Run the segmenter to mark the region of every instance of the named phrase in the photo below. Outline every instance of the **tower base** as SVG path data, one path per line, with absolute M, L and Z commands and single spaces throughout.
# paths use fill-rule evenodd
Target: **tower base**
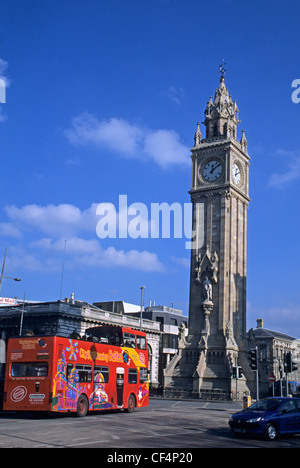
M 245 375 L 237 379 L 233 377 L 233 366 L 237 363 L 242 367 L 244 372 L 247 360 L 243 358 L 244 353 L 240 352 L 232 337 L 210 337 L 204 330 L 200 338 L 189 336 L 186 342 L 180 342 L 180 348 L 177 353 L 164 371 L 164 387 L 167 392 L 172 393 L 172 390 L 177 391 L 181 390 L 191 396 L 199 398 L 226 399 L 230 400 L 241 399 L 245 394 L 249 396 L 250 392 Z

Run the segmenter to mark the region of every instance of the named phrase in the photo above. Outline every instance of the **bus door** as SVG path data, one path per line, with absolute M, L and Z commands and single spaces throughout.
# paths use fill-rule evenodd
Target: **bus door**
M 123 400 L 124 396 L 124 391 L 125 373 L 125 369 L 122 367 L 117 367 L 116 370 L 116 380 L 117 400 L 117 408 L 123 408 L 123 404 L 124 404 Z
M 5 390 L 6 394 L 6 400 L 4 404 L 4 409 L 9 410 L 43 410 L 47 409 L 49 402 L 49 382 L 47 378 L 49 371 L 49 366 L 48 362 L 13 362 L 8 370 L 9 374 L 6 380 Z

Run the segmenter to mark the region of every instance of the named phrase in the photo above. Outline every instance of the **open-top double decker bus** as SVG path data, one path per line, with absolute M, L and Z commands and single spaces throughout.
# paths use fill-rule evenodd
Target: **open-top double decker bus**
M 78 416 L 85 416 L 88 411 L 111 409 L 124 409 L 128 412 L 134 411 L 135 407 L 147 406 L 149 402 L 148 363 L 148 353 L 147 342 L 145 333 L 129 328 L 114 326 L 103 326 L 87 329 L 85 339 L 78 339 L 55 336 L 22 336 L 8 339 L 7 356 L 4 391 L 3 409 L 9 411 L 37 411 L 76 412 Z

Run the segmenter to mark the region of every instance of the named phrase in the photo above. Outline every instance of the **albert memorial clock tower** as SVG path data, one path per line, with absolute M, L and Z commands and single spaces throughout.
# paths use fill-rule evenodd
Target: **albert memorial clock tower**
M 193 231 L 196 235 L 191 252 L 189 319 L 189 332 L 187 338 L 181 331 L 178 353 L 165 370 L 165 387 L 180 387 L 199 394 L 204 391 L 217 391 L 234 394 L 236 390 L 236 383 L 232 370 L 234 366 L 240 366 L 243 376 L 238 380 L 239 392 L 249 391 L 249 383 L 254 379 L 248 365 L 246 343 L 246 277 L 247 255 L 247 210 L 249 202 L 249 157 L 247 151 L 247 142 L 244 131 L 238 141 L 237 127 L 239 123 L 237 103 L 229 94 L 225 84 L 224 70 L 221 69 L 220 82 L 214 97 L 208 101 L 204 114 L 205 138 L 202 136 L 199 123 L 194 137 L 195 143 L 191 150 L 192 168 L 192 176 L 190 194 L 193 207 Z

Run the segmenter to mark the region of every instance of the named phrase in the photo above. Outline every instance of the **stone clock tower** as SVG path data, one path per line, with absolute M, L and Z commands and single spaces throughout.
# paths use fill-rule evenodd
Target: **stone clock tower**
M 220 82 L 213 100 L 212 96 L 206 106 L 204 124 L 207 130 L 203 139 L 198 123 L 194 139 L 195 143 L 192 149 L 192 177 L 190 194 L 193 207 L 193 230 L 196 234 L 191 254 L 189 322 L 189 333 L 186 338 L 181 332 L 179 343 L 179 351 L 165 370 L 165 386 L 186 388 L 198 394 L 206 390 L 236 393 L 236 380 L 232 376 L 232 367 L 239 365 L 242 369 L 243 376 L 238 382 L 240 393 L 248 390 L 246 378 L 253 379 L 252 374 L 249 370 L 246 354 L 246 284 L 247 249 L 247 211 L 249 200 L 249 157 L 247 151 L 247 141 L 243 130 L 240 140 L 237 139 L 237 129 L 239 122 L 237 104 L 229 94 L 225 84 L 224 70 L 221 70 Z

